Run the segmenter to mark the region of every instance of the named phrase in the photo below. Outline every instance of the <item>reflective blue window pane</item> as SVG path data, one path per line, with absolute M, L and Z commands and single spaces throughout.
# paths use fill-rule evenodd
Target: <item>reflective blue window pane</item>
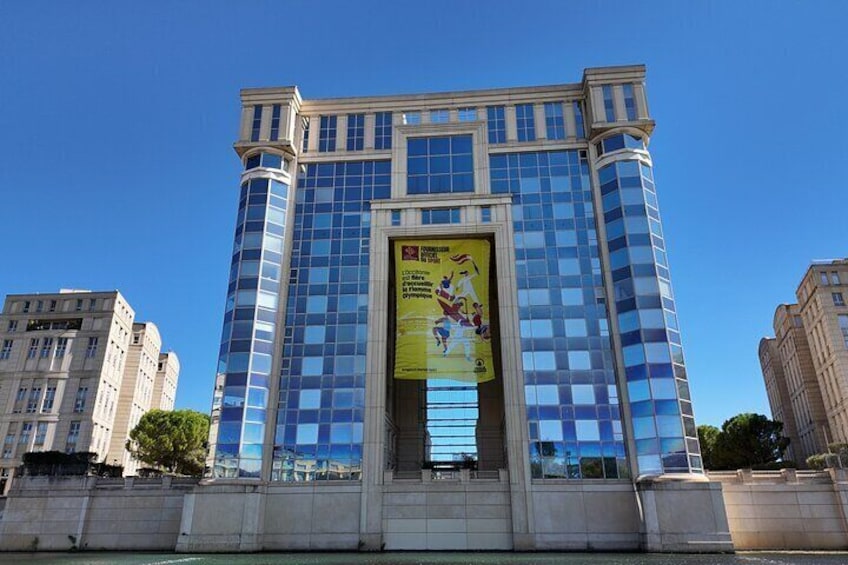
M 516 114 L 516 122 L 518 141 L 533 141 L 536 139 L 535 130 L 535 121 L 533 104 L 519 104 L 515 106 Z

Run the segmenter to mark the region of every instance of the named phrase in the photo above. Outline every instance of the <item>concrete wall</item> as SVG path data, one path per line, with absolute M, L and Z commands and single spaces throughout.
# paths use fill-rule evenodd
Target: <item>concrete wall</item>
M 0 549 L 7 551 L 42 550 L 47 551 L 62 551 L 74 548 L 87 549 L 172 551 L 176 543 L 183 506 L 183 497 L 198 482 L 194 479 L 173 479 L 169 477 L 158 479 L 101 479 L 93 477 L 19 477 L 15 483 L 6 503 L 0 528 Z
M 752 472 L 748 470 L 709 473 L 711 481 L 720 482 L 734 546 L 738 550 L 848 550 L 848 474 L 843 470 L 832 469 L 825 472 L 787 470 L 767 472 Z

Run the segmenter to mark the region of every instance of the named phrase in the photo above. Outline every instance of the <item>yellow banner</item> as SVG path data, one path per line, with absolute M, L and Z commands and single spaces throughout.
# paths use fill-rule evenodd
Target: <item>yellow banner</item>
M 489 286 L 490 242 L 480 239 L 400 240 L 394 242 L 396 297 L 396 339 L 394 377 L 398 379 L 420 380 L 427 379 L 452 379 L 471 382 L 483 382 L 495 379 L 491 343 Z

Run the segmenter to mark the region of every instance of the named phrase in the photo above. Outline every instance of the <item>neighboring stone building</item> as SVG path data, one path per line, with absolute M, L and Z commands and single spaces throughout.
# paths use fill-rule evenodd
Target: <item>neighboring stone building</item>
M 123 444 L 132 425 L 152 403 L 160 344 L 158 333 L 152 324 L 134 324 L 135 312 L 118 291 L 102 292 L 64 290 L 59 293 L 8 295 L 0 319 L 0 435 L 3 439 L 3 450 L 0 459 L 0 480 L 5 480 L 4 491 L 26 451 L 90 451 L 98 453 L 101 461 L 127 463 L 126 473 L 134 470 L 134 464 L 124 456 Z M 152 328 L 147 339 L 142 340 L 139 328 Z M 168 377 L 176 384 L 176 373 Z
M 174 410 L 177 385 L 180 369 L 179 360 L 175 352 L 160 353 L 157 368 L 157 373 L 154 385 L 153 396 L 154 405 L 151 408 L 158 408 L 164 410 Z
M 654 127 L 645 95 L 644 66 L 586 69 L 580 83 L 425 94 L 304 100 L 296 87 L 244 89 L 240 135 L 234 147 L 243 165 L 211 425 L 209 478 L 188 497 L 178 550 L 247 551 L 278 549 L 676 549 L 726 550 L 729 539 L 718 485 L 708 483 L 703 471 L 648 144 Z M 400 307 L 408 297 L 423 301 L 426 315 Z
M 828 443 L 848 441 L 848 307 L 845 302 L 845 296 L 848 291 L 848 260 L 816 261 L 809 268 L 796 292 L 798 304 L 785 304 L 777 307 L 773 322 L 775 338 L 765 338 L 760 342 L 759 355 L 773 418 L 783 422 L 785 435 L 792 441 L 791 455 L 801 466 L 809 455 L 826 451 Z

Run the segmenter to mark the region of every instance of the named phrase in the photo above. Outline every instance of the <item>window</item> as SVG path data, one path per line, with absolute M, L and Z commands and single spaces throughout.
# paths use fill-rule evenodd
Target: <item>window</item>
M 10 430 L 7 434 L 4 440 L 4 444 L 2 456 L 3 459 L 8 459 L 13 457 L 14 449 L 14 445 L 16 433 L 12 431 L 10 427 Z
M 32 430 L 32 422 L 24 422 L 21 427 L 21 431 L 18 440 L 18 444 L 26 446 L 29 442 L 30 437 Z
M 580 102 L 575 101 L 573 104 L 573 108 L 575 120 L 576 128 L 576 134 L 579 139 L 585 137 L 585 134 L 583 116 L 582 108 Z
M 49 337 L 43 338 L 40 356 L 42 359 L 49 358 L 52 349 L 53 343 L 53 338 Z
M 392 145 L 391 143 L 392 135 L 392 112 L 378 112 L 375 116 L 375 149 L 390 149 Z
M 34 441 L 34 446 L 41 446 L 45 444 L 48 426 L 48 422 L 37 422 L 36 433 Z
M 83 307 L 83 300 L 81 299 L 77 299 L 76 302 L 75 307 L 75 311 L 80 312 L 78 311 L 82 311 Z
M 409 195 L 447 193 L 474 192 L 472 141 L 472 135 L 458 135 L 454 136 L 408 138 L 407 191 Z
M 544 105 L 547 138 L 553 140 L 565 139 L 565 128 L 562 102 L 551 102 Z
M 337 116 L 320 116 L 319 141 L 319 152 L 332 152 L 336 150 L 336 138 Z
M 36 338 L 30 339 L 30 344 L 27 356 L 28 359 L 33 359 L 37 356 L 39 340 Z
M 838 324 L 840 328 L 842 334 L 845 347 L 848 348 L 848 315 L 838 315 Z
M 86 358 L 94 358 L 97 353 L 98 341 L 98 337 L 89 337 L 86 353 Z
M 36 312 L 43 312 L 43 308 L 44 304 L 43 300 L 38 300 L 36 303 Z
M 841 284 L 839 274 L 838 272 L 831 272 L 831 284 L 834 285 L 839 285 Z
M 260 132 L 261 124 L 262 110 L 262 106 L 256 104 L 253 108 L 253 114 L 252 127 L 250 141 L 259 141 Z
M 422 215 L 422 224 L 426 225 L 439 224 L 456 224 L 460 223 L 460 208 L 437 208 L 435 209 L 425 209 L 421 211 Z
M 832 297 L 834 305 L 837 306 L 845 306 L 843 295 L 841 292 L 835 292 L 837 293 L 832 293 Z
M 491 144 L 506 143 L 505 113 L 505 106 L 493 106 L 487 108 L 487 118 L 488 142 Z
M 89 304 L 88 309 L 89 311 L 93 311 L 96 310 L 96 300 L 95 298 L 91 298 L 90 300 L 89 298 Z
M 829 283 L 828 273 L 825 271 L 823 271 L 819 273 L 820 277 L 820 281 L 822 285 L 827 286 Z
M 80 387 L 77 392 L 75 399 L 74 412 L 79 413 L 84 412 L 88 393 L 88 387 Z
M 27 402 L 26 411 L 28 413 L 35 413 L 37 410 L 41 395 L 42 390 L 41 387 L 34 387 L 30 390 L 29 397 Z
M 56 386 L 48 386 L 46 389 L 43 401 L 42 402 L 41 413 L 47 413 L 51 412 L 54 404 L 56 391 Z
M 27 313 L 30 311 L 31 303 L 30 301 L 24 301 L 23 305 L 22 312 Z
M 272 114 L 270 136 L 270 141 L 278 140 L 279 134 L 279 128 L 281 108 L 281 104 L 276 104 L 272 106 Z
M 364 145 L 364 124 L 365 114 L 348 114 L 347 133 L 347 141 L 346 148 L 348 151 L 357 150 L 362 150 Z
M 419 125 L 421 122 L 421 116 L 420 112 L 414 111 L 406 112 L 402 115 L 403 124 L 408 125 Z
M 49 307 L 49 312 L 55 312 L 57 307 L 57 300 L 50 300 Z
M 13 340 L 7 340 L 9 339 L 3 341 L 3 346 L 0 350 L 0 360 L 5 360 L 10 358 L 10 355 L 13 344 Z
M 138 344 L 140 343 L 140 335 L 139 333 L 135 333 L 133 334 L 132 343 L 137 345 Z
M 301 123 L 303 134 L 302 149 L 303 153 L 308 151 L 309 141 L 309 137 L 310 121 L 309 117 L 304 117 L 301 119 Z
M 633 84 L 625 84 L 622 85 L 626 114 L 628 120 L 633 121 L 637 119 Z
M 520 104 L 515 106 L 516 114 L 517 137 L 519 141 L 535 141 L 535 124 L 533 104 Z
M 458 119 L 460 122 L 475 121 L 477 120 L 477 112 L 476 108 L 459 108 L 458 111 Z
M 605 122 L 615 122 L 615 114 L 613 96 L 613 90 L 611 85 L 604 85 L 602 88 L 603 97 L 605 114 Z
M 484 206 L 480 208 L 481 216 L 481 223 L 491 223 L 491 208 L 488 206 Z
M 13 332 L 17 331 L 18 321 L 16 320 L 10 320 L 8 324 L 7 332 Z
M 436 109 L 430 111 L 430 119 L 431 123 L 445 123 L 449 122 L 449 111 L 446 109 Z
M 70 424 L 66 444 L 66 452 L 71 453 L 75 451 L 77 443 L 79 439 L 81 423 L 80 421 L 72 421 Z
M 391 225 L 394 226 L 400 226 L 401 224 L 401 211 L 399 210 L 391 210 Z

